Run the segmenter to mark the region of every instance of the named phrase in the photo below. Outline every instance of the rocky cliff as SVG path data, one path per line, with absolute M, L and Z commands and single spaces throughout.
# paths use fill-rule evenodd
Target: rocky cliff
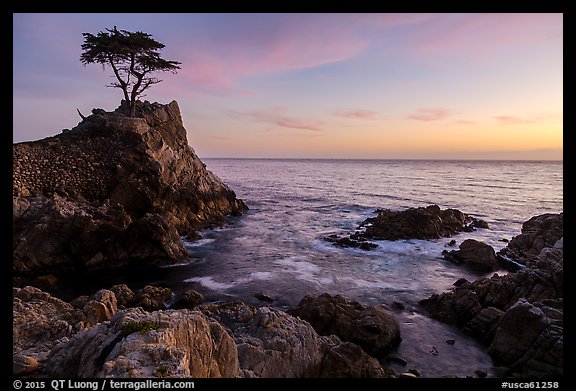
M 97 109 L 74 128 L 58 135 L 37 141 L 13 144 L 13 270 L 18 273 L 34 273 L 115 267 L 137 263 L 168 263 L 189 256 L 179 237 L 191 234 L 197 229 L 225 222 L 228 214 L 237 215 L 248 208 L 217 176 L 210 172 L 189 145 L 177 102 L 173 101 L 166 105 L 156 103 L 138 102 L 136 118 L 128 118 L 126 105 L 122 105 L 113 112 Z

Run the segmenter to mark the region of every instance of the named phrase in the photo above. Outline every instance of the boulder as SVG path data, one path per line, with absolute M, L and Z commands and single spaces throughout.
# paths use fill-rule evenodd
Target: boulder
M 305 296 L 296 308 L 289 310 L 289 313 L 309 322 L 320 335 L 335 335 L 344 341 L 352 342 L 360 346 L 370 355 L 382 358 L 401 342 L 399 323 L 391 313 L 383 308 L 372 305 L 366 306 L 356 302 L 351 302 L 339 295 L 332 296 L 325 293 L 317 297 Z
M 109 320 L 117 311 L 117 302 L 115 294 L 112 291 L 103 289 L 94 294 L 83 307 L 83 311 L 86 317 L 87 326 L 94 325 L 101 322 Z
M 474 270 L 481 272 L 488 272 L 498 270 L 499 266 L 494 249 L 490 246 L 486 244 L 473 239 L 467 239 L 461 243 L 458 250 L 453 250 L 449 252 L 445 251 L 443 252 L 444 258 L 455 263 L 464 265 Z
M 135 293 L 125 284 L 118 284 L 110 288 L 111 291 L 114 292 L 117 302 L 118 308 L 124 309 L 125 308 L 131 307 L 133 302 L 135 298 Z
M 201 304 L 204 300 L 203 295 L 195 290 L 189 289 L 179 296 L 176 300 L 170 307 L 172 309 L 180 309 L 187 308 L 191 309 Z
M 141 307 L 147 311 L 153 311 L 162 310 L 167 308 L 166 304 L 173 296 L 172 291 L 168 288 L 158 287 L 147 285 L 139 291 L 135 296 L 132 307 Z

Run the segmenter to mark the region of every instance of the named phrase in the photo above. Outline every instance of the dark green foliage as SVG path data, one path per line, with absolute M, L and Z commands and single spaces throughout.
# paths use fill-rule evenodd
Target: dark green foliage
M 93 63 L 102 64 L 103 68 L 110 65 L 117 80 L 108 86 L 122 89 L 124 97 L 130 108 L 130 117 L 135 115 L 135 102 L 142 93 L 151 86 L 162 81 L 150 74 L 159 71 L 176 73 L 180 62 L 162 59 L 159 52 L 165 45 L 153 39 L 151 35 L 140 31 L 134 32 L 119 30 L 115 27 L 101 31 L 96 35 L 89 33 L 83 33 L 84 42 L 81 46 L 83 51 L 80 58 L 81 62 L 85 65 Z
M 155 322 L 150 321 L 140 322 L 134 321 L 130 321 L 122 325 L 122 331 L 127 334 L 130 334 L 136 332 L 144 333 L 151 330 L 157 330 L 161 327 Z

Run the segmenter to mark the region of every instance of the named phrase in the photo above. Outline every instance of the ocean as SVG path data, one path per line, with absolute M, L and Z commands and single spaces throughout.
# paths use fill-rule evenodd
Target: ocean
M 269 305 L 284 309 L 297 305 L 304 295 L 316 295 L 326 292 L 364 303 L 392 306 L 394 302 L 403 304 L 406 309 L 393 311 L 400 322 L 403 340 L 395 354 L 407 360 L 407 366 L 398 370 L 417 368 L 425 378 L 448 375 L 472 376 L 477 368 L 493 375 L 491 359 L 479 344 L 453 327 L 433 320 L 419 307 L 418 302 L 432 294 L 448 291 L 459 278 L 473 280 L 491 275 L 478 274 L 444 260 L 441 253 L 452 238 L 459 244 L 468 237 L 490 244 L 497 251 L 506 246 L 505 242 L 521 232 L 521 225 L 532 216 L 563 211 L 563 162 L 542 161 L 329 160 L 269 159 L 205 159 L 208 168 L 222 179 L 250 208 L 242 217 L 232 218 L 226 226 L 201 231 L 202 240 L 184 243 L 193 255 L 187 263 L 162 269 L 157 282 L 179 291 L 188 288 L 199 290 L 209 301 L 240 300 L 256 306 Z M 401 210 L 434 204 L 443 208 L 454 208 L 487 222 L 491 228 L 435 240 L 375 241 L 380 246 L 373 251 L 336 247 L 322 239 L 330 234 L 349 235 L 378 208 Z M 273 303 L 262 302 L 257 297 L 260 293 L 275 298 Z M 450 339 L 457 341 L 452 346 L 445 341 Z

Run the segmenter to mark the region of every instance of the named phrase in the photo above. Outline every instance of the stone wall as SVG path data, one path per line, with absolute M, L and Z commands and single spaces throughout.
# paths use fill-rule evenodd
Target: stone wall
M 66 142 L 67 136 L 62 139 L 53 138 L 32 142 L 13 144 L 13 196 L 43 195 L 48 196 L 54 193 L 67 197 L 77 198 L 81 197 L 91 202 L 103 201 L 109 194 L 114 185 L 116 168 L 120 160 L 120 154 L 123 148 L 122 140 L 106 137 L 75 138 L 74 142 Z

